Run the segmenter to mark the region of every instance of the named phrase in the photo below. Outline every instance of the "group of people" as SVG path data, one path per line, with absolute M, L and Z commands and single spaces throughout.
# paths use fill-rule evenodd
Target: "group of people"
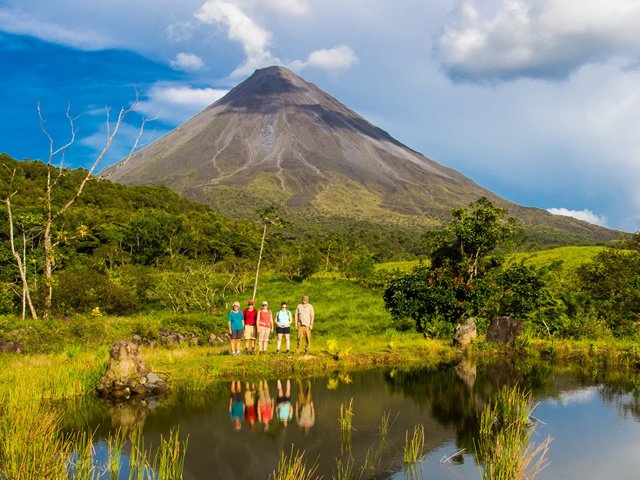
M 274 315 L 269 309 L 268 302 L 263 301 L 261 309 L 255 310 L 253 300 L 248 300 L 248 307 L 240 311 L 240 303 L 236 301 L 228 316 L 228 323 L 232 355 L 241 355 L 241 340 L 245 338 L 245 353 L 249 355 L 249 346 L 251 342 L 251 354 L 256 353 L 255 349 L 256 339 L 258 344 L 257 354 L 266 354 L 270 336 L 274 331 L 274 326 L 277 334 L 277 342 L 276 353 L 280 353 L 283 336 L 285 340 L 286 353 L 290 353 L 290 336 L 292 323 L 297 332 L 297 347 L 295 353 L 300 353 L 302 345 L 306 340 L 305 354 L 309 354 L 315 313 L 313 307 L 309 302 L 309 296 L 302 296 L 302 303 L 298 304 L 293 315 L 287 308 L 287 302 L 282 302 L 280 308 Z
M 263 425 L 264 430 L 268 430 L 275 413 L 285 429 L 294 414 L 291 402 L 291 384 L 288 378 L 284 389 L 281 381 L 277 379 L 277 399 L 275 403 L 271 397 L 266 379 L 259 382 L 257 391 L 254 383 L 245 382 L 245 391 L 243 397 L 240 381 L 231 382 L 231 394 L 229 404 L 229 415 L 235 429 L 240 431 L 243 420 L 247 422 L 251 430 L 255 430 L 256 420 Z M 295 415 L 296 421 L 306 434 L 315 422 L 315 411 L 311 396 L 311 388 L 310 381 L 306 380 L 306 387 L 302 386 L 302 381 L 298 378 L 298 393 L 295 407 Z

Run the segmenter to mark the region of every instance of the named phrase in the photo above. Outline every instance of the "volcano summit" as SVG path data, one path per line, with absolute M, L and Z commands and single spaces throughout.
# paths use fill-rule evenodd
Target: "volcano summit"
M 447 217 L 452 208 L 468 205 L 483 196 L 505 208 L 534 234 L 545 232 L 546 237 L 560 236 L 572 243 L 592 243 L 613 238 L 613 231 L 570 218 L 554 216 L 543 210 L 518 206 L 505 200 L 477 184 L 457 171 L 443 166 L 404 145 L 348 108 L 312 83 L 307 82 L 284 67 L 275 66 L 258 70 L 224 97 L 166 135 L 136 154 L 109 179 L 128 185 L 165 185 L 190 199 L 211 205 L 218 213 L 235 218 L 252 218 L 256 209 L 271 205 L 279 206 L 288 217 L 300 225 L 319 224 L 327 227 L 363 223 L 416 231 L 438 227 Z

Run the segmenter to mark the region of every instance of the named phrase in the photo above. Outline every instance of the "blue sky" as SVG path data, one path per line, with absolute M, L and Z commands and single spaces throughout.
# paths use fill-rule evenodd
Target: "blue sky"
M 70 137 L 65 113 L 69 103 L 78 133 L 64 160 L 67 166 L 90 166 L 106 142 L 105 107 L 110 105 L 112 118 L 140 92 L 140 102 L 134 115 L 129 116 L 99 169 L 124 157 L 136 137 L 142 116 L 159 118 L 145 129 L 156 139 L 207 106 L 258 68 L 275 64 L 286 65 L 404 143 L 442 164 L 457 169 L 478 183 L 516 203 L 547 209 L 626 231 L 636 231 L 640 225 L 640 6 L 637 0 L 323 0 L 137 0 L 101 2 L 74 0 L 0 0 L 1 129 L 0 150 L 16 158 L 47 159 L 49 144 L 39 127 L 37 105 L 39 101 L 47 128 L 59 146 Z

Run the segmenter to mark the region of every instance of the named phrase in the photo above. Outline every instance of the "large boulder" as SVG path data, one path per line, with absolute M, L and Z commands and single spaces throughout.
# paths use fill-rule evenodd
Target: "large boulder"
M 500 317 L 493 317 L 485 337 L 486 340 L 495 343 L 503 345 L 509 345 L 522 333 L 523 325 L 521 321 L 505 316 Z
M 456 328 L 456 332 L 453 339 L 453 344 L 462 347 L 464 347 L 472 342 L 471 341 L 477 337 L 477 328 L 474 319 L 470 316 L 464 323 Z
M 140 347 L 131 341 L 122 340 L 114 343 L 109 351 L 110 357 L 110 369 L 108 375 L 116 377 L 138 378 L 146 376 L 149 372 L 141 353 Z
M 165 392 L 167 387 L 163 379 L 149 370 L 144 361 L 139 346 L 129 341 L 122 340 L 113 344 L 110 350 L 110 367 L 106 375 L 102 377 L 97 388 L 98 392 L 101 396 L 117 399 L 128 399 L 132 396 L 144 396 L 150 393 L 155 394 Z

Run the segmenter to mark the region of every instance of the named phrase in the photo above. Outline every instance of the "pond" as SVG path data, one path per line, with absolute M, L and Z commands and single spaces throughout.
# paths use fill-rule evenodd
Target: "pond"
M 141 427 L 145 445 L 158 445 L 161 433 L 164 437 L 179 425 L 180 439 L 189 438 L 183 476 L 186 480 L 207 479 L 267 479 L 277 467 L 282 452 L 289 454 L 292 448 L 303 451 L 308 466 L 317 461 L 317 474 L 329 479 L 335 474 L 337 461 L 352 462 L 356 469 L 375 456 L 377 467 L 363 478 L 481 479 L 474 452 L 482 409 L 501 386 L 517 384 L 533 392 L 536 418 L 540 419 L 533 437 L 536 443 L 552 436 L 547 457 L 550 463 L 536 479 L 637 479 L 640 468 L 640 380 L 631 376 L 607 375 L 605 379 L 600 371 L 501 360 L 477 365 L 464 361 L 459 364 L 420 369 L 391 369 L 352 373 L 335 373 L 324 378 L 239 379 L 221 384 L 206 394 L 175 393 L 158 403 L 109 405 L 87 398 L 66 406 L 68 428 L 94 430 L 98 454 L 105 451 L 105 438 L 117 428 Z M 403 447 L 418 425 L 425 426 L 424 458 L 415 469 L 404 470 Z M 353 412 L 350 442 L 343 438 L 340 426 L 341 408 L 345 411 L 350 404 Z M 383 416 L 388 419 L 388 432 L 382 436 Z

